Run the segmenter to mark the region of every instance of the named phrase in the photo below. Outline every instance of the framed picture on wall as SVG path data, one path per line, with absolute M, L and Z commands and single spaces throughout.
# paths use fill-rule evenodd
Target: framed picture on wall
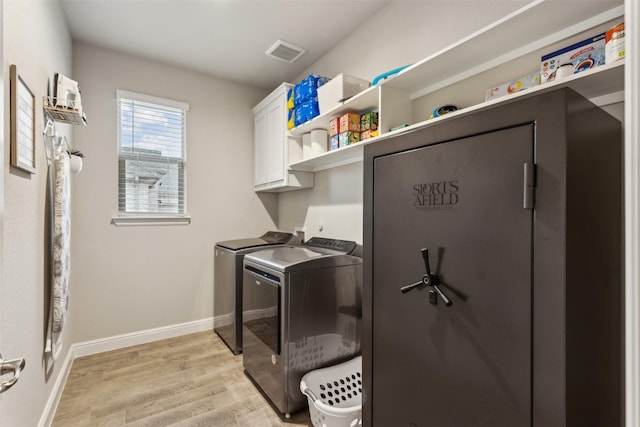
M 11 166 L 24 170 L 32 174 L 36 172 L 35 145 L 35 98 L 34 94 L 17 72 L 17 65 L 10 65 L 10 122 Z

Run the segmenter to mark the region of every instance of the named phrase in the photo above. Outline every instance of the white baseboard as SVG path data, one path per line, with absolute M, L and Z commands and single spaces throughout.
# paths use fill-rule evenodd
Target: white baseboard
M 125 334 L 80 343 L 72 344 L 67 354 L 59 375 L 53 387 L 39 423 L 37 427 L 47 427 L 51 425 L 69 373 L 74 359 L 80 357 L 142 344 L 208 330 L 213 330 L 214 318 L 205 319 Z
M 69 373 L 74 359 L 74 355 L 73 346 L 71 346 L 64 360 L 60 373 L 57 378 L 48 399 L 37 427 L 47 427 L 51 425 L 57 407 L 59 402 Z
M 74 357 L 80 357 L 142 344 L 208 330 L 213 330 L 213 317 L 201 320 L 141 331 L 104 338 L 75 344 L 72 345 Z

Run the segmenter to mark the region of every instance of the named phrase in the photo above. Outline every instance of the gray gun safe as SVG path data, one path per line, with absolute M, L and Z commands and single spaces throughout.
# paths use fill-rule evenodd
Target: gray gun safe
M 364 147 L 363 385 L 363 425 L 375 427 L 558 426 L 619 426 L 623 424 L 622 277 L 623 161 L 621 123 L 568 88 L 524 96 L 497 105 L 448 119 Z

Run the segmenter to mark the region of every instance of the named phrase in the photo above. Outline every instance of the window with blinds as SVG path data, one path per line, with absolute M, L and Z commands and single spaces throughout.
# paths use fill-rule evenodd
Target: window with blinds
M 145 217 L 182 216 L 186 215 L 186 181 L 185 177 L 186 153 L 186 114 L 189 104 L 123 91 L 117 91 L 118 117 L 118 217 L 141 216 Z

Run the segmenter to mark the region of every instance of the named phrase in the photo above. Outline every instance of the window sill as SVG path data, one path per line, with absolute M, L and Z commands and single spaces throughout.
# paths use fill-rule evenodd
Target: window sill
M 148 217 L 140 216 L 136 216 L 134 217 L 113 217 L 110 223 L 116 226 L 144 226 L 189 225 L 191 221 L 191 216 L 165 216 L 161 217 L 147 216 Z

